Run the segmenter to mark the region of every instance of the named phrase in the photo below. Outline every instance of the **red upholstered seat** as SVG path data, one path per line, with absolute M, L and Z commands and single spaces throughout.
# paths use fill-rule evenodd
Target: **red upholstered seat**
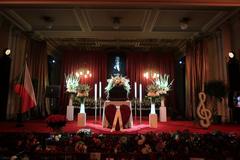
M 105 111 L 105 115 L 107 120 L 109 124 L 109 126 L 107 127 L 111 128 L 113 124 L 114 119 L 116 112 L 116 106 L 112 104 L 110 104 L 106 106 Z M 131 111 L 129 106 L 125 105 L 121 105 L 120 108 L 121 115 L 123 124 L 123 128 L 128 122 L 130 117 Z M 119 122 L 117 120 L 116 130 L 120 130 Z

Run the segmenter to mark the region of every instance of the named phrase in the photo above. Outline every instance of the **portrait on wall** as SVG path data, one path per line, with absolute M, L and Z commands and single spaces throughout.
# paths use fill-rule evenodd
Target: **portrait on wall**
M 108 78 L 112 77 L 110 76 L 115 76 L 119 75 L 126 76 L 126 58 L 124 54 L 109 54 L 108 57 Z

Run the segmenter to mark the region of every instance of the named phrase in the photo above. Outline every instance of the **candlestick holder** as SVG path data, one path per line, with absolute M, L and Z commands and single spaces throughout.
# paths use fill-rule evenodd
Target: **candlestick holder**
M 95 99 L 95 125 L 97 122 L 97 101 Z
M 101 102 L 101 98 L 99 98 L 99 111 L 100 121 L 102 118 L 102 109 Z
M 134 103 L 134 116 L 135 118 L 133 119 L 137 120 L 137 98 L 135 96 Z
M 142 123 L 142 102 L 140 100 L 139 105 L 140 112 L 139 115 L 140 116 L 139 119 L 141 125 Z

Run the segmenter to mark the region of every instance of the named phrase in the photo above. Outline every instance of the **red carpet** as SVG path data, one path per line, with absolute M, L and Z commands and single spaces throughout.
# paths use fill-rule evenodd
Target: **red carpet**
M 203 129 L 197 124 L 195 124 L 191 121 L 170 121 L 162 123 L 158 122 L 158 128 L 149 128 L 148 121 L 147 119 L 143 120 L 141 125 L 140 123 L 139 125 L 139 120 L 134 121 L 134 125 L 133 128 L 128 129 L 124 129 L 124 131 L 120 132 L 121 131 L 111 132 L 109 128 L 102 128 L 101 122 L 100 120 L 95 124 L 93 119 L 88 119 L 86 127 L 82 127 L 85 128 L 90 129 L 95 133 L 114 134 L 133 134 L 151 132 L 171 132 L 187 130 L 194 133 L 202 133 L 200 134 L 208 133 L 214 131 L 219 131 L 227 133 L 235 132 L 234 133 L 240 134 L 240 125 L 238 124 L 223 124 L 213 125 L 208 129 Z M 25 132 L 46 133 L 51 132 L 51 129 L 47 127 L 45 120 L 31 120 L 23 122 L 24 126 L 24 127 L 17 128 L 16 126 L 16 122 L 11 121 L 1 122 L 0 123 L 0 133 L 7 132 Z M 73 133 L 78 131 L 81 127 L 78 127 L 77 124 L 76 119 L 75 121 L 67 122 L 66 126 L 63 129 L 64 132 Z

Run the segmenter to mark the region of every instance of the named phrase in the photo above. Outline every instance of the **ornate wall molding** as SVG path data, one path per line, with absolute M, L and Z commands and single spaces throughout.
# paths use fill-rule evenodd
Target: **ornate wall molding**
M 145 6 L 156 5 L 175 6 L 230 6 L 235 7 L 240 6 L 240 1 L 238 0 L 150 0 L 146 1 L 140 0 L 1 0 L 0 3 L 1 4 L 49 4 L 66 4 L 70 5 L 72 4 L 91 5 L 98 5 L 102 6 L 107 5 L 128 5 L 133 6 L 131 5 Z

